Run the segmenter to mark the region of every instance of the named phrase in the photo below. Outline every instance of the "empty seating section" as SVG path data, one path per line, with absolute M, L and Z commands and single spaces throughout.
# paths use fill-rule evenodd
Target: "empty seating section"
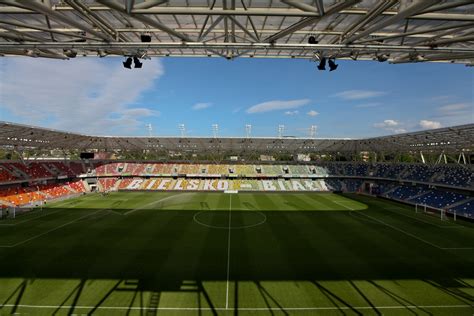
M 70 170 L 74 172 L 74 175 L 80 175 L 85 173 L 84 166 L 82 162 L 70 162 L 69 165 Z
M 343 190 L 345 191 L 349 192 L 358 192 L 360 189 L 363 181 L 361 180 L 345 180 L 345 186 L 346 184 L 345 190 L 343 186 Z
M 295 175 L 307 175 L 310 173 L 308 167 L 304 165 L 290 165 L 289 168 L 290 174 Z
M 78 180 L 78 181 L 71 182 L 68 184 L 70 188 L 74 191 L 78 193 L 82 193 L 87 191 L 82 180 Z
M 257 172 L 254 165 L 237 165 L 239 164 L 235 165 L 235 174 L 242 175 L 250 176 L 253 175 L 257 175 Z
M 101 186 L 103 191 L 108 191 L 114 189 L 116 184 L 118 180 L 117 178 L 100 178 L 99 181 L 99 186 Z
M 15 162 L 6 162 L 0 163 L 0 182 L 45 178 L 54 178 L 58 176 L 64 176 L 73 177 L 84 174 L 88 171 L 90 175 L 105 176 L 132 176 L 186 174 L 219 175 L 227 175 L 231 174 L 239 176 L 254 177 L 264 176 L 268 177 L 284 175 L 292 176 L 333 177 L 371 177 L 450 185 L 450 186 L 474 188 L 474 180 L 473 169 L 460 165 L 438 165 L 382 163 L 342 162 L 322 162 L 316 165 L 272 164 L 226 164 L 170 163 L 153 163 L 98 161 L 81 162 L 59 161 L 36 161 L 27 163 Z
M 335 191 L 342 191 L 342 183 L 340 180 L 334 179 L 326 179 L 325 182 L 328 189 L 328 190 Z
M 456 214 L 462 216 L 474 219 L 474 199 L 472 199 L 468 201 L 449 208 L 449 212 L 453 213 L 456 212 Z
M 397 187 L 393 190 L 386 193 L 385 195 L 392 198 L 402 200 L 409 199 L 418 195 L 427 190 L 427 187 L 421 186 L 406 186 L 402 185 Z
M 31 188 L 15 187 L 11 187 L 4 189 L 0 190 L 0 200 L 5 201 L 14 205 L 23 205 L 46 199 L 44 195 L 36 191 Z
M 17 179 L 19 178 L 15 176 L 5 167 L 0 166 L 0 182 L 5 182 L 12 181 Z
M 86 191 L 81 179 L 73 182 L 42 184 L 35 185 L 26 188 L 19 186 L 8 187 L 0 189 L 0 199 L 14 205 L 23 205 L 45 200 L 57 198 L 84 192 Z
M 443 189 L 438 185 L 454 186 L 453 190 L 474 188 L 474 170 L 471 166 L 457 165 L 434 165 L 399 163 L 327 162 L 308 164 L 260 163 L 203 163 L 181 162 L 177 163 L 110 161 L 56 161 L 6 161 L 0 162 L 0 200 L 15 205 L 27 204 L 40 200 L 56 198 L 89 191 L 81 180 L 70 180 L 69 182 L 53 183 L 62 177 L 74 178 L 86 174 L 91 177 L 98 177 L 99 190 L 107 191 L 121 189 L 162 190 L 218 190 L 231 189 L 243 191 L 339 191 L 356 192 L 360 190 L 364 181 L 376 178 L 384 178 L 372 187 L 372 193 L 390 198 L 406 201 L 415 204 L 425 204 L 431 207 L 448 209 L 474 217 L 473 199 L 466 195 L 453 192 L 448 188 Z M 28 188 L 11 182 L 31 182 L 31 179 L 52 182 L 47 184 L 33 184 Z M 195 176 L 186 178 L 182 175 L 199 175 L 199 179 Z M 152 178 L 148 179 L 139 178 L 146 175 Z M 427 185 L 437 184 L 436 189 Z
M 147 164 L 143 163 L 139 163 L 131 164 L 133 163 L 128 163 L 128 165 L 127 165 L 129 169 L 132 167 L 135 169 L 129 171 L 130 174 L 141 175 L 146 174 L 145 170 L 147 166 Z
M 29 178 L 34 178 L 32 179 L 41 178 L 46 178 L 54 176 L 44 167 L 43 167 L 41 163 L 37 162 L 33 162 L 26 165 L 22 163 L 18 162 L 14 162 L 12 163 L 4 164 L 8 169 L 18 173 L 19 169 L 20 173 L 24 174 Z
M 432 190 L 420 196 L 413 198 L 408 200 L 413 203 L 425 205 L 436 208 L 444 208 L 448 206 L 459 202 L 468 198 L 464 195 L 448 191 Z
M 50 197 L 53 198 L 57 198 L 62 196 L 71 194 L 72 192 L 65 187 L 67 186 L 64 186 L 56 184 L 48 184 L 44 185 L 40 185 L 38 186 L 38 190 Z
M 47 162 L 49 163 L 45 163 L 45 165 L 48 169 L 52 171 L 54 175 L 60 176 L 64 175 L 69 176 L 75 176 L 76 174 L 68 165 L 67 163 L 59 162 Z

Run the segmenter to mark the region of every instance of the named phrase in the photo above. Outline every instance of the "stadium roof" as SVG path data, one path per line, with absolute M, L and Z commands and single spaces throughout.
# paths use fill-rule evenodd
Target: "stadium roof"
M 18 55 L 66 59 L 78 56 L 104 56 L 111 55 L 144 57 L 159 56 L 219 56 L 231 59 L 238 57 L 305 58 L 317 60 L 322 57 L 332 57 L 348 59 L 389 61 L 395 63 L 434 61 L 474 64 L 474 1 L 456 0 L 445 1 L 433 0 L 349 0 L 345 1 L 323 0 L 298 1 L 294 0 L 192 0 L 96 0 L 52 0 L 34 1 L 0 0 L 0 54 L 7 56 Z M 151 42 L 142 42 L 141 35 L 151 35 Z
M 474 149 L 474 124 L 464 125 L 417 132 L 361 139 L 280 138 L 260 137 L 162 137 L 128 137 L 106 136 L 91 136 L 0 121 L 0 146 L 12 146 L 19 149 L 54 149 L 87 151 L 88 150 L 104 150 L 108 151 L 121 150 L 155 150 L 162 151 L 207 153 L 205 152 L 258 153 L 309 153 L 313 152 L 324 153 L 351 153 L 364 151 L 381 152 L 387 152 L 440 151 L 449 152 Z

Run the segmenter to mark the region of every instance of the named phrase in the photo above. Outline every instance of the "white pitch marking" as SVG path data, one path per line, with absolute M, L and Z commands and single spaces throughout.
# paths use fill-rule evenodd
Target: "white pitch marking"
M 392 210 L 384 208 L 387 211 L 400 215 L 417 220 L 418 221 L 435 226 L 439 228 L 455 228 L 464 227 L 460 225 L 459 226 L 449 225 L 438 225 L 434 223 L 408 215 L 402 213 L 397 211 L 398 210 Z M 402 210 L 404 209 L 399 209 Z
M 441 247 L 423 239 L 410 233 L 391 225 L 386 223 L 383 221 L 368 215 L 363 212 L 359 212 L 358 214 L 360 214 L 380 223 L 381 223 L 393 229 L 403 233 L 411 237 L 430 245 L 436 248 L 443 250 L 470 250 L 474 249 L 474 247 Z M 333 201 L 333 202 L 350 210 L 353 211 L 353 209 L 343 205 L 337 202 L 338 201 Z
M 123 215 L 127 215 L 139 210 L 145 209 L 147 207 L 163 201 L 174 198 L 178 196 L 180 196 L 184 194 L 187 195 L 192 194 L 194 193 L 184 193 L 180 194 L 174 194 L 170 196 L 168 196 L 162 199 L 155 201 L 152 202 L 138 208 L 133 209 L 124 213 L 123 214 Z
M 352 211 L 354 211 L 354 209 L 350 207 L 346 206 L 335 200 L 330 200 L 336 204 L 338 204 L 338 205 L 343 207 Z
M 52 229 L 29 238 L 12 245 L 0 245 L 0 248 L 12 248 L 17 246 L 23 244 L 40 237 L 44 235 L 64 227 L 74 223 L 84 218 L 94 215 L 99 212 L 106 210 L 107 209 L 102 209 L 90 214 L 87 214 L 81 217 L 67 223 L 61 225 Z
M 50 215 L 63 211 L 62 209 L 60 210 L 56 210 L 58 211 L 51 212 L 44 214 L 20 221 L 15 223 L 7 224 L 0 223 L 0 226 L 16 226 L 30 221 L 44 217 Z M 38 211 L 41 212 L 43 211 Z
M 443 249 L 443 248 L 421 238 L 417 236 L 405 231 L 401 229 L 386 223 L 385 222 L 381 220 L 368 215 L 361 212 L 360 214 L 379 222 L 387 226 L 404 234 L 411 237 L 423 242 L 434 247 L 439 249 Z
M 401 309 L 441 308 L 446 309 L 452 308 L 454 309 L 467 308 L 474 308 L 474 305 L 409 305 L 387 306 L 356 306 L 352 307 L 346 306 L 316 307 L 255 307 L 227 308 L 217 307 L 213 308 L 209 307 L 140 307 L 118 306 L 93 306 L 49 305 L 39 305 L 17 304 L 0 304 L 0 308 L 7 307 L 27 308 L 48 309 L 91 309 L 114 310 L 160 310 L 183 311 L 210 311 L 215 310 L 219 311 L 230 310 L 253 311 L 285 310 L 290 311 L 300 311 L 323 310 L 362 310 L 385 309 L 390 309 L 394 310 Z
M 232 195 L 229 195 L 230 199 L 229 200 L 229 222 L 228 227 L 229 231 L 228 236 L 228 242 L 227 261 L 227 272 L 226 291 L 226 307 L 224 308 L 228 309 L 229 297 L 229 286 L 230 266 L 230 254 L 231 234 L 231 205 L 231 199 Z

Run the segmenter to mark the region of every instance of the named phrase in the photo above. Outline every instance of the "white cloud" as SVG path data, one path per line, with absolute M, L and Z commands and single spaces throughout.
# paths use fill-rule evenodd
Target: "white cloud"
M 35 125 L 47 125 L 48 127 L 92 134 L 121 134 L 131 132 L 142 126 L 144 117 L 159 115 L 157 111 L 142 107 L 132 108 L 131 104 L 136 104 L 142 94 L 153 85 L 154 81 L 161 77 L 164 73 L 161 62 L 157 59 L 145 61 L 143 68 L 130 70 L 122 67 L 121 59 L 109 58 L 105 61 L 101 59 L 87 58 L 78 58 L 67 61 L 46 59 L 18 58 L 11 58 L 0 67 L 1 87 L 0 107 L 19 119 L 23 123 Z
M 335 96 L 345 100 L 356 100 L 372 98 L 381 96 L 386 94 L 386 92 L 379 91 L 361 90 L 346 90 L 348 91 L 343 91 L 334 95 Z
M 405 133 L 408 131 L 400 125 L 404 125 L 399 122 L 395 120 L 391 119 L 387 119 L 382 122 L 378 123 L 375 123 L 373 126 L 377 128 L 380 128 L 393 133 Z
M 377 102 L 373 102 L 371 103 L 360 104 L 353 107 L 357 108 L 368 108 L 377 107 L 382 104 Z
M 467 102 L 460 102 L 458 103 L 452 103 L 439 106 L 434 114 L 430 119 L 435 120 L 441 122 L 443 126 L 452 126 L 472 123 L 474 120 L 474 104 Z
M 397 128 L 399 129 L 394 129 L 393 132 L 398 134 L 401 133 L 406 133 L 407 131 L 406 129 L 402 128 Z
M 376 123 L 375 122 L 374 127 L 381 128 L 392 128 L 398 126 L 400 123 L 398 121 L 390 119 L 387 119 L 380 123 Z
M 310 103 L 310 99 L 300 99 L 296 100 L 292 100 L 286 101 L 276 100 L 260 103 L 252 106 L 245 111 L 251 114 L 256 113 L 260 113 L 278 110 L 286 110 L 298 108 L 306 105 Z
M 295 111 L 287 111 L 283 113 L 286 115 L 287 115 L 291 116 L 299 114 L 299 111 L 297 110 L 293 110 Z
M 194 105 L 193 105 L 192 109 L 195 110 L 202 110 L 208 108 L 212 106 L 212 103 L 198 103 Z
M 464 112 L 471 111 L 472 111 L 472 106 L 470 106 L 466 103 L 455 103 L 451 104 L 447 104 L 439 107 L 438 110 L 440 112 L 444 114 L 442 115 L 458 115 Z
M 320 113 L 314 110 L 310 110 L 311 111 L 307 112 L 307 115 L 313 117 L 314 117 L 316 116 Z
M 442 126 L 442 124 L 440 122 L 427 120 L 420 120 L 419 124 L 422 129 L 432 129 L 441 128 Z

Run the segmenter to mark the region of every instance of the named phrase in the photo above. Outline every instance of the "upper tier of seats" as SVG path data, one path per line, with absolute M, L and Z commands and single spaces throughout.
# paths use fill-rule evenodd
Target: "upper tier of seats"
M 260 177 L 347 177 L 371 177 L 423 182 L 461 187 L 467 187 L 474 188 L 474 176 L 473 169 L 467 166 L 459 165 L 435 165 L 392 163 L 322 162 L 317 164 L 303 164 L 299 165 L 278 163 L 274 164 L 214 164 L 182 163 L 132 162 L 102 161 L 92 161 L 88 162 L 78 161 L 71 162 L 67 161 L 37 161 L 24 163 L 18 162 L 0 162 L 0 183 L 13 181 L 46 178 L 54 178 L 62 176 L 73 177 L 82 174 L 87 174 L 91 176 L 169 176 L 180 175 L 203 176 L 234 176 L 259 178 Z

